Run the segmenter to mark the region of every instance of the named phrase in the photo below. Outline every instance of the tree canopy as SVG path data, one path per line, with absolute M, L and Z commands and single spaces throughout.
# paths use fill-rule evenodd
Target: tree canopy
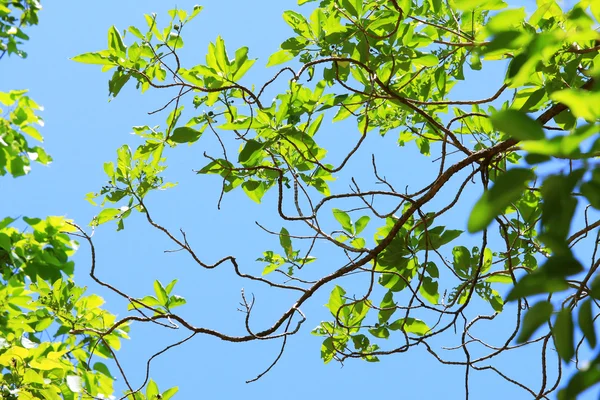
M 330 316 L 310 332 L 322 339 L 320 353 L 323 362 L 374 362 L 422 347 L 441 363 L 464 369 L 465 398 L 477 371 L 489 371 L 522 389 L 523 397 L 571 399 L 600 382 L 600 362 L 595 327 L 600 307 L 600 229 L 600 135 L 600 2 L 583 0 L 566 9 L 553 0 L 539 0 L 533 14 L 499 0 L 321 0 L 298 0 L 305 12 L 285 11 L 283 17 L 291 32 L 265 63 L 272 78 L 257 83 L 251 73 L 259 68 L 248 47 L 228 51 L 222 36 L 209 43 L 202 63 L 185 52 L 195 38 L 186 36 L 186 28 L 202 15 L 202 6 L 171 10 L 167 15 L 145 14 L 146 26 L 109 27 L 107 48 L 72 56 L 75 62 L 97 65 L 109 75 L 109 99 L 117 98 L 126 85 L 161 97 L 163 105 L 149 113 L 162 116 L 163 124 L 133 126 L 138 146 L 122 145 L 103 167 L 107 179 L 85 198 L 100 210 L 88 226 L 59 216 L 21 218 L 30 228 L 17 230 L 14 216 L 0 220 L 0 399 L 74 399 L 85 398 L 170 399 L 179 389 L 159 390 L 160 376 L 150 376 L 150 360 L 141 386 L 129 381 L 117 354 L 132 325 L 148 323 L 189 334 L 157 354 L 207 335 L 232 343 L 277 340 L 282 345 L 270 364 L 249 382 L 259 379 L 275 367 L 296 335 L 307 335 L 305 306 L 326 290 Z M 141 217 L 191 263 L 209 270 L 230 268 L 240 279 L 270 287 L 269 298 L 259 304 L 283 303 L 288 305 L 268 326 L 254 326 L 255 295 L 241 290 L 241 333 L 224 331 L 178 312 L 193 305 L 177 294 L 177 279 L 165 284 L 158 280 L 139 298 L 98 277 L 93 229 L 111 223 L 121 232 L 136 215 Z M 184 221 L 158 221 L 152 200 L 177 190 L 166 174 L 176 147 L 196 155 L 194 168 L 198 182 L 219 182 L 213 210 L 194 209 L 194 199 L 175 205 L 205 216 L 208 231 L 214 212 L 235 214 L 237 205 L 227 198 L 240 191 L 272 216 L 267 223 L 257 220 L 255 230 L 275 237 L 277 246 L 260 242 L 254 266 L 239 261 L 234 240 L 228 253 L 211 260 L 220 239 L 196 247 Z M 49 165 L 52 158 L 30 141 L 40 141 L 41 109 L 22 89 L 0 94 L 0 174 L 20 177 L 29 173 L 31 161 Z M 0 53 L 26 57 L 21 48 L 27 26 L 37 24 L 38 1 L 0 1 Z M 532 345 L 539 349 L 538 385 L 495 366 L 494 361 Z M 75 284 L 73 256 L 79 240 L 90 258 L 90 275 L 97 285 L 86 289 Z M 499 85 L 478 98 L 460 98 L 460 85 L 479 84 L 473 73 L 487 70 Z M 102 308 L 101 290 L 110 291 L 130 304 L 116 315 Z M 114 391 L 114 374 L 122 381 L 119 394 Z

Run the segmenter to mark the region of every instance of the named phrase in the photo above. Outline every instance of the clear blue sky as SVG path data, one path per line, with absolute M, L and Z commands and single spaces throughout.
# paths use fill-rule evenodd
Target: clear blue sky
M 150 117 L 146 113 L 160 107 L 170 98 L 167 93 L 150 91 L 141 96 L 132 85 L 125 88 L 116 100 L 107 103 L 107 75 L 94 66 L 78 64 L 68 60 L 75 55 L 105 48 L 108 27 L 146 26 L 142 14 L 154 12 L 164 16 L 173 6 L 190 10 L 195 3 L 187 1 L 105 1 L 99 2 L 45 2 L 38 27 L 30 29 L 31 42 L 26 45 L 28 60 L 2 59 L 0 90 L 29 88 L 34 99 L 43 106 L 45 146 L 55 160 L 49 168 L 35 165 L 29 177 L 0 180 L 0 209 L 3 215 L 65 215 L 85 226 L 98 211 L 84 200 L 85 193 L 98 190 L 106 180 L 101 164 L 115 159 L 116 149 L 125 142 L 136 147 L 140 141 L 130 134 L 132 126 L 162 124 L 166 116 Z M 170 351 L 153 362 L 151 375 L 162 389 L 179 385 L 179 399 L 216 398 L 304 399 L 321 397 L 360 398 L 383 396 L 404 399 L 464 398 L 463 368 L 440 365 L 422 348 L 382 359 L 380 363 L 349 361 L 342 367 L 334 362 L 324 366 L 319 356 L 320 340 L 309 333 L 320 321 L 331 317 L 324 307 L 330 288 L 314 298 L 303 311 L 309 316 L 302 331 L 291 339 L 281 362 L 259 382 L 248 385 L 243 382 L 261 372 L 277 354 L 279 342 L 257 342 L 241 345 L 221 342 L 211 337 L 199 336 L 182 347 Z M 294 297 L 237 279 L 227 265 L 212 271 L 202 270 L 181 253 L 163 254 L 163 250 L 175 248 L 158 232 L 150 228 L 139 214 L 127 219 L 125 231 L 116 233 L 112 224 L 97 228 L 94 238 L 98 254 L 98 276 L 137 297 L 152 293 L 152 281 L 180 278 L 175 291 L 189 301 L 179 311 L 195 325 L 218 329 L 233 334 L 243 334 L 243 315 L 237 311 L 241 287 L 257 296 L 257 304 L 253 324 L 258 330 L 271 325 L 273 320 L 294 302 Z M 255 219 L 277 231 L 284 225 L 273 213 L 274 193 L 268 195 L 263 206 L 256 205 L 239 191 L 226 196 L 220 213 L 216 208 L 220 181 L 192 173 L 206 164 L 202 151 L 216 152 L 214 139 L 203 137 L 194 147 L 171 150 L 166 176 L 180 185 L 172 190 L 150 196 L 147 202 L 157 221 L 176 231 L 184 228 L 193 247 L 209 262 L 234 253 L 244 270 L 258 274 L 263 266 L 253 261 L 265 250 L 278 248 L 277 240 L 256 228 Z M 250 47 L 250 56 L 259 58 L 248 80 L 259 85 L 274 73 L 264 68 L 267 59 L 291 33 L 280 16 L 285 9 L 298 9 L 295 1 L 272 1 L 208 0 L 201 15 L 186 29 L 184 59 L 188 66 L 203 62 L 207 44 L 221 34 L 230 52 L 243 45 Z M 125 341 L 118 354 L 134 387 L 142 381 L 146 359 L 153 353 L 186 336 L 186 332 L 169 331 L 146 325 L 133 325 L 130 341 Z M 412 145 L 387 154 L 399 175 L 390 177 L 400 185 L 411 184 L 414 189 L 430 177 L 417 174 L 433 169 L 430 160 L 418 161 Z M 474 372 L 471 378 L 471 399 L 527 399 L 526 392 L 498 378 L 493 372 Z M 530 383 L 538 382 L 538 349 L 505 356 L 495 364 L 512 377 L 520 378 L 531 375 Z M 88 278 L 89 250 L 83 245 L 77 256 L 76 282 L 105 297 L 109 309 L 121 316 L 126 314 L 124 301 L 99 287 Z M 504 67 L 499 65 L 474 76 L 478 84 L 458 88 L 456 98 L 486 97 L 496 90 L 499 80 L 488 79 Z M 331 125 L 322 134 L 326 143 L 349 143 L 344 136 L 357 137 L 351 125 Z M 369 159 L 369 146 L 379 146 L 396 141 L 393 132 L 387 141 L 375 137 L 354 163 Z M 341 255 L 321 252 L 318 268 L 328 271 Z M 464 214 L 443 221 L 451 227 L 465 229 Z M 459 343 L 459 337 L 447 335 L 435 344 L 451 346 Z M 356 173 L 358 180 L 373 182 L 368 173 Z M 497 318 L 511 321 L 511 311 Z M 462 361 L 462 351 L 448 356 Z M 125 385 L 117 378 L 117 395 Z M 486 305 L 474 312 L 491 313 Z M 497 321 L 489 325 L 495 330 L 503 324 Z M 496 331 L 484 333 L 493 339 Z M 470 205 L 477 199 L 473 191 Z M 338 182 L 340 189 L 349 182 Z

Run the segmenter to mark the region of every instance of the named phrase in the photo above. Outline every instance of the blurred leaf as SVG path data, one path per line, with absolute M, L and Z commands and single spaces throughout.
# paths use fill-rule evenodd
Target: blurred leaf
M 519 199 L 522 195 L 526 188 L 525 183 L 534 178 L 534 173 L 529 169 L 515 168 L 508 171 L 497 179 L 493 187 L 484 193 L 474 207 L 469 217 L 468 224 L 468 230 L 472 233 L 480 231 L 484 229 L 512 203 Z
M 575 351 L 574 346 L 574 327 L 572 318 L 571 309 L 567 308 L 563 308 L 559 312 L 552 329 L 552 332 L 556 349 L 559 355 L 563 360 L 568 362 L 573 356 Z
M 508 109 L 510 110 L 502 110 L 491 115 L 491 120 L 495 128 L 518 140 L 535 140 L 544 139 L 545 137 L 542 127 L 538 122 L 532 119 L 524 113 L 519 111 Z
M 592 301 L 589 299 L 579 306 L 578 321 L 579 326 L 582 332 L 589 344 L 591 348 L 595 348 L 597 342 L 594 324 L 594 319 L 592 307 L 593 307 Z
M 540 326 L 549 321 L 553 311 L 553 307 L 551 303 L 547 301 L 540 301 L 529 308 L 524 316 L 520 332 L 517 338 L 517 343 L 523 343 L 529 340 L 534 333 Z
M 593 122 L 600 118 L 600 92 L 591 92 L 580 89 L 566 89 L 554 92 L 549 96 L 553 100 L 562 103 L 569 107 L 574 116 L 578 118 L 582 118 L 590 122 Z

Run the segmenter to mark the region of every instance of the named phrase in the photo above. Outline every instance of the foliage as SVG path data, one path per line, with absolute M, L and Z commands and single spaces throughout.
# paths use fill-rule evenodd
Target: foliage
M 24 33 L 23 29 L 29 26 L 38 24 L 38 13 L 42 8 L 39 0 L 0 0 L 0 59 L 6 54 L 16 54 L 20 57 L 25 58 L 28 54 L 18 47 L 30 38 Z
M 73 283 L 74 264 L 70 259 L 78 246 L 71 236 L 78 234 L 79 228 L 71 221 L 59 216 L 50 216 L 45 219 L 22 217 L 27 228 L 20 230 L 15 227 L 21 221 L 7 216 L 0 221 L 0 375 L 0 399 L 49 399 L 108 398 L 112 396 L 114 379 L 105 363 L 98 361 L 91 363 L 93 354 L 109 360 L 120 347 L 120 340 L 127 337 L 128 325 L 117 321 L 114 315 L 102 309 L 103 299 L 95 294 L 85 295 L 86 289 Z M 30 172 L 30 160 L 49 165 L 51 159 L 41 147 L 29 145 L 24 135 L 43 141 L 36 125 L 43 126 L 42 120 L 36 113 L 43 109 L 26 95 L 27 90 L 13 90 L 7 93 L 0 93 L 0 103 L 7 108 L 0 119 L 0 175 L 11 174 L 15 179 Z M 29 38 L 20 28 L 37 23 L 37 12 L 41 7 L 36 0 L 18 2 L 1 0 L 0 9 L 0 58 L 6 54 L 27 55 L 17 46 Z M 100 330 L 112 325 L 112 330 L 100 338 L 85 333 L 82 329 Z M 14 15 L 15 11 L 21 12 L 19 16 Z
M 32 146 L 27 142 L 26 135 L 39 141 L 44 140 L 35 125 L 43 125 L 43 121 L 35 112 L 42 109 L 30 97 L 26 96 L 27 90 L 14 90 L 7 93 L 0 92 L 0 103 L 9 108 L 8 117 L 0 119 L 0 175 L 5 175 L 7 172 L 14 177 L 25 175 L 31 170 L 30 164 L 32 160 L 45 165 L 49 164 L 52 159 L 41 146 Z M 5 111 L 0 108 L 0 112 Z
M 92 354 L 111 359 L 114 350 L 119 349 L 121 338 L 127 338 L 128 327 L 124 325 L 118 326 L 101 340 L 89 335 L 76 334 L 79 329 L 93 329 L 98 330 L 115 325 L 116 317 L 99 307 L 105 302 L 95 294 L 85 295 L 85 288 L 77 286 L 72 282 L 74 263 L 68 259 L 75 252 L 76 244 L 67 233 L 76 232 L 76 228 L 67 220 L 61 217 L 49 217 L 45 220 L 24 218 L 32 232 L 24 232 L 12 227 L 16 220 L 6 217 L 0 224 L 0 311 L 0 363 L 3 376 L 0 386 L 2 398 L 11 399 L 58 398 L 73 399 L 82 394 L 85 399 L 101 395 L 110 396 L 113 391 L 113 379 L 104 363 L 99 361 L 89 365 Z
M 40 146 L 31 147 L 26 140 L 26 135 L 41 142 L 43 139 L 35 125 L 43 125 L 42 119 L 36 114 L 41 108 L 35 101 L 25 95 L 28 90 L 14 90 L 7 93 L 0 92 L 0 104 L 6 108 L 0 108 L 0 113 L 4 116 L 0 120 L 0 175 L 10 174 L 15 177 L 27 174 L 30 169 L 30 160 L 36 161 L 42 164 L 47 164 L 52 160 Z M 16 1 L 0 0 L 0 59 L 6 54 L 16 54 L 24 59 L 27 55 L 20 47 L 29 37 L 23 32 L 23 28 L 38 23 L 37 12 L 42 8 L 37 0 L 24 0 Z
M 294 32 L 267 61 L 268 68 L 283 65 L 262 87 L 245 84 L 254 62 L 245 46 L 229 54 L 221 36 L 208 46 L 205 63 L 187 66 L 177 52 L 183 47 L 185 27 L 202 11 L 199 5 L 189 12 L 172 9 L 164 26 L 155 15 L 145 15 L 147 27 L 109 28 L 107 49 L 74 56 L 76 62 L 99 65 L 110 74 L 109 97 L 114 98 L 131 81 L 140 91 L 174 89 L 178 94 L 163 107 L 169 110 L 164 127 L 136 126 L 134 132 L 142 142 L 135 150 L 126 145 L 118 148 L 116 161 L 104 164 L 109 184 L 86 198 L 103 206 L 91 225 L 116 222 L 118 231 L 125 228 L 124 221 L 137 211 L 201 266 L 211 269 L 229 263 L 240 277 L 261 282 L 283 291 L 298 292 L 298 298 L 269 328 L 251 331 L 248 322 L 254 304 L 243 295 L 247 333 L 241 337 L 191 324 L 172 310 L 186 301 L 171 294 L 175 281 L 165 287 L 157 280 L 153 294 L 136 300 L 105 282 L 101 283 L 130 302 L 130 316 L 99 328 L 92 319 L 70 329 L 110 348 L 124 322 L 176 322 L 192 336 L 200 333 L 235 342 L 283 338 L 282 353 L 289 337 L 299 331 L 306 319 L 300 308 L 325 287 L 333 287 L 327 305 L 332 317 L 312 331 L 323 339 L 320 353 L 325 362 L 358 358 L 374 363 L 382 357 L 422 345 L 441 362 L 463 366 L 467 379 L 471 371 L 490 370 L 537 398 L 549 396 L 561 383 L 561 362 L 578 362 L 583 340 L 598 352 L 595 328 L 600 296 L 598 220 L 600 175 L 596 162 L 600 153 L 600 67 L 599 2 L 584 0 L 565 11 L 553 0 L 540 0 L 534 14 L 507 7 L 503 1 L 322 0 L 307 16 L 287 10 L 282 17 Z M 281 250 L 265 250 L 259 258 L 262 275 L 244 274 L 233 254 L 209 264 L 189 245 L 185 233 L 174 234 L 152 218 L 147 201 L 148 193 L 174 186 L 162 179 L 171 149 L 183 145 L 198 149 L 204 132 L 214 133 L 223 147 L 220 155 L 204 153 L 208 161 L 196 173 L 223 182 L 218 207 L 226 193 L 240 189 L 257 204 L 270 196 L 285 227 L 267 231 L 277 237 Z M 488 364 L 498 356 L 517 348 L 510 343 L 515 339 L 522 346 L 542 342 L 541 387 L 531 388 Z M 387 155 L 395 142 L 394 155 L 416 151 L 437 162 L 438 172 L 421 180 L 426 183 L 415 191 L 395 189 L 404 184 L 397 165 L 383 171 L 378 161 Z M 505 62 L 507 73 L 496 92 L 483 99 L 456 100 L 452 87 L 495 62 Z M 475 348 L 474 328 L 503 312 L 515 313 L 516 324 L 502 344 L 484 344 L 487 353 Z M 600 354 L 564 381 L 558 398 L 570 399 L 600 381 Z M 430 340 L 459 326 L 463 361 L 450 361 Z M 373 179 L 358 183 L 351 161 L 380 135 L 372 160 Z M 329 122 L 346 130 L 353 143 L 346 151 L 321 145 Z M 364 293 L 350 293 L 342 278 L 351 276 L 368 286 Z M 339 257 L 332 268 L 312 255 L 322 247 Z M 465 219 L 466 192 L 480 196 Z M 303 280 L 307 270 L 321 264 L 318 280 Z M 460 226 L 445 226 L 452 211 L 466 222 Z M 277 80 L 279 92 L 270 104 L 263 98 Z M 477 301 L 488 304 L 488 315 L 472 314 Z M 152 380 L 145 389 L 148 399 L 160 393 Z M 142 393 L 129 387 L 124 396 L 141 399 Z M 548 355 L 554 347 L 560 359 L 553 362 Z M 80 231 L 93 249 L 91 237 Z

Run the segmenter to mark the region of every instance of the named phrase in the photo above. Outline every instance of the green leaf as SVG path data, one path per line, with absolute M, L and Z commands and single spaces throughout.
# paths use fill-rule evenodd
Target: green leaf
M 286 23 L 298 34 L 302 36 L 307 38 L 311 38 L 312 36 L 311 30 L 307 21 L 302 14 L 290 10 L 283 12 L 283 18 Z
M 390 289 L 384 296 L 379 306 L 378 320 L 379 324 L 383 324 L 388 321 L 391 316 L 397 309 L 393 299 L 393 293 Z
M 327 337 L 323 342 L 321 348 L 321 358 L 323 359 L 324 365 L 328 363 L 332 360 L 336 353 L 334 342 L 332 337 Z
M 159 390 L 157 385 L 154 380 L 150 379 L 147 385 L 146 390 L 146 399 L 149 400 L 157 400 L 157 396 L 159 395 Z
M 354 239 L 350 242 L 353 247 L 359 249 L 361 249 L 365 247 L 366 243 L 365 239 L 360 237 Z
M 549 96 L 553 100 L 565 104 L 571 111 L 575 117 L 582 118 L 590 122 L 595 122 L 600 116 L 600 92 L 591 92 L 580 89 L 566 89 L 554 92 Z
M 178 391 L 178 387 L 173 387 L 169 389 L 162 393 L 161 398 L 161 400 L 168 400 L 172 398 Z
M 138 301 L 142 303 L 147 306 L 152 307 L 160 306 L 162 304 L 153 296 L 146 296 Z M 130 310 L 138 309 L 143 306 L 139 304 L 134 302 L 130 302 L 127 309 Z
M 462 246 L 457 246 L 452 249 L 453 259 L 453 266 L 456 272 L 464 278 L 470 278 L 471 261 L 471 255 L 469 251 L 466 247 Z
M 493 255 L 492 250 L 486 247 L 484 251 L 483 264 L 481 269 L 480 272 L 482 274 L 486 273 L 491 268 L 493 257 Z
M 265 144 L 252 139 L 249 139 L 245 144 L 243 148 L 238 157 L 238 161 L 245 166 L 256 166 L 263 160 L 264 156 L 263 148 L 265 147 Z
M 169 309 L 170 309 L 181 306 L 186 304 L 187 302 L 183 297 L 176 295 L 169 297 L 168 305 Z
M 121 35 L 117 29 L 113 26 L 110 26 L 108 33 L 108 45 L 109 49 L 113 50 L 118 56 L 124 57 L 125 55 L 126 48 L 123 42 Z
M 17 219 L 9 217 L 4 217 L 0 222 L 0 229 L 3 229 L 8 226 Z
M 421 287 L 420 285 L 419 291 L 422 296 L 433 305 L 437 305 L 439 302 L 439 295 L 438 282 L 433 280 L 431 277 L 426 276 L 422 278 Z
M 570 308 L 564 308 L 559 311 L 553 327 L 552 332 L 556 349 L 559 355 L 563 360 L 568 362 L 573 356 L 575 351 L 574 346 L 574 337 L 573 332 L 574 328 L 571 310 Z
M 233 81 L 239 81 L 248 71 L 253 65 L 256 61 L 256 59 L 247 59 L 235 70 L 233 78 Z
M 366 227 L 370 220 L 370 217 L 366 216 L 362 216 L 364 217 L 361 217 L 356 221 L 354 225 L 355 233 L 357 235 L 361 233 Z
M 170 136 L 169 139 L 174 142 L 179 143 L 190 143 L 194 142 L 198 140 L 203 133 L 190 127 L 177 127 Z
M 500 0 L 454 0 L 454 6 L 459 10 L 467 12 L 477 9 L 478 10 L 496 10 L 501 9 L 506 7 L 507 5 L 504 1 Z
M 171 294 L 172 290 L 177 282 L 178 282 L 178 279 L 175 279 L 171 281 L 165 288 L 166 293 L 169 295 Z
M 431 67 L 435 66 L 439 63 L 439 59 L 434 55 L 432 54 L 428 54 L 413 59 L 411 60 L 413 64 L 425 67 Z
M 332 291 L 330 295 L 329 300 L 326 306 L 334 317 L 337 316 L 340 309 L 345 303 L 345 299 L 343 297 L 346 293 L 344 289 L 337 285 L 336 285 Z
M 293 251 L 291 239 L 287 230 L 288 229 L 282 228 L 279 235 L 280 244 L 284 250 L 287 257 L 289 259 L 293 258 Z
M 577 398 L 580 393 L 591 387 L 600 381 L 600 370 L 598 360 L 596 358 L 592 364 L 582 368 L 572 376 L 566 388 L 560 391 L 558 395 L 558 400 L 573 400 Z
M 484 229 L 512 203 L 519 199 L 522 195 L 526 188 L 525 183 L 534 178 L 534 174 L 530 169 L 518 168 L 514 168 L 499 177 L 492 188 L 485 192 L 475 205 L 469 217 L 468 224 L 468 230 L 472 233 L 480 231 Z
M 202 10 L 203 8 L 204 7 L 199 5 L 195 5 L 194 4 L 192 13 L 190 14 L 187 20 L 188 22 L 195 18 Z
M 266 191 L 265 185 L 263 182 L 251 180 L 249 180 L 242 183 L 242 188 L 248 197 L 257 203 L 260 203 L 262 198 Z
M 294 56 L 290 51 L 284 50 L 279 50 L 270 56 L 266 66 L 269 67 L 281 64 L 291 60 L 295 57 Z
M 160 281 L 156 280 L 154 282 L 154 290 L 161 305 L 166 306 L 168 302 L 168 295 L 165 289 L 161 283 Z
M 94 221 L 97 225 L 99 225 L 105 223 L 114 219 L 123 212 L 119 209 L 111 208 L 106 208 L 101 211 L 96 217 Z
M 553 311 L 553 307 L 551 303 L 547 301 L 541 301 L 530 307 L 530 308 L 524 316 L 522 326 L 517 339 L 517 343 L 523 343 L 529 340 L 534 333 L 540 326 L 549 321 Z
M 486 277 L 486 282 L 493 283 L 498 283 L 509 284 L 513 283 L 512 277 L 507 273 L 499 272 L 500 273 L 495 273 L 487 278 Z
M 514 138 L 520 140 L 537 140 L 544 139 L 545 137 L 542 127 L 538 122 L 532 119 L 525 113 L 515 110 L 510 109 L 508 110 L 503 110 L 495 113 L 490 117 L 494 127 L 500 131 L 505 133 Z
M 368 329 L 369 333 L 375 337 L 383 339 L 387 339 L 388 338 L 390 334 L 388 329 L 384 326 L 378 326 L 380 327 L 372 328 Z
M 568 284 L 565 277 L 581 272 L 583 268 L 579 262 L 571 255 L 552 255 L 544 264 L 544 265 L 534 272 L 521 278 L 507 296 L 507 301 L 514 300 L 535 294 L 560 292 L 569 288 Z
M 108 65 L 117 65 L 113 61 L 109 60 L 107 55 L 100 52 L 92 52 L 88 53 L 84 53 L 73 57 L 70 59 L 76 62 L 87 64 Z
M 578 319 L 578 324 L 584 336 L 588 342 L 591 348 L 595 348 L 597 341 L 594 325 L 594 317 L 592 308 L 593 304 L 590 298 L 579 306 Z
M 119 93 L 123 87 L 129 80 L 132 76 L 119 70 L 116 70 L 108 83 L 109 91 L 109 96 L 116 97 Z
M 407 333 L 412 333 L 421 336 L 427 334 L 430 330 L 426 323 L 419 319 L 410 317 L 408 318 L 401 318 L 395 321 L 389 325 L 389 329 L 396 330 L 402 330 Z
M 343 229 L 347 232 L 352 234 L 354 233 L 354 229 L 350 216 L 345 212 L 339 209 L 335 208 L 332 211 L 335 218 L 341 225 Z

